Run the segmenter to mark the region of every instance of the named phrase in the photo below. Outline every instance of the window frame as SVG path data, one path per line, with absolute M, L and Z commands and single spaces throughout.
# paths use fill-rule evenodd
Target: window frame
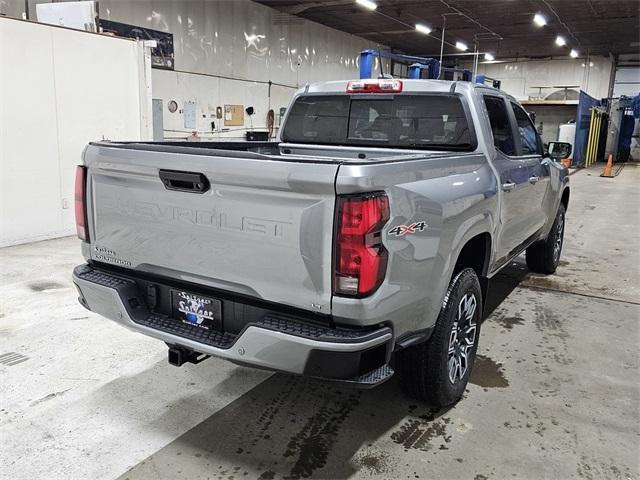
M 478 148 L 478 141 L 472 115 L 471 110 L 466 97 L 462 93 L 448 92 L 409 92 L 393 94 L 345 94 L 338 92 L 303 93 L 295 97 L 291 103 L 288 109 L 284 124 L 285 126 L 289 119 L 288 117 L 296 101 L 303 97 L 344 96 L 349 99 L 349 110 L 347 126 L 347 130 L 342 143 L 334 142 L 330 143 L 326 142 L 308 141 L 308 142 L 292 140 L 285 137 L 286 128 L 283 128 L 280 137 L 282 142 L 286 143 L 306 145 L 311 145 L 315 144 L 319 145 L 344 147 L 351 148 L 369 148 L 397 150 L 430 151 L 438 151 L 459 152 L 463 153 L 476 152 Z M 393 101 L 396 97 L 405 97 L 403 96 L 422 97 L 445 97 L 456 98 L 460 103 L 468 126 L 469 134 L 470 146 L 465 148 L 456 148 L 452 144 L 450 149 L 444 148 L 429 148 L 413 146 L 398 146 L 367 144 L 364 141 L 362 144 L 354 143 L 349 143 L 349 124 L 351 120 L 351 111 L 352 101 L 356 100 L 389 100 Z
M 510 108 L 508 99 L 501 95 L 493 92 L 483 93 L 482 94 L 482 104 L 487 116 L 492 137 L 492 145 L 495 150 L 510 159 L 516 160 L 523 155 L 520 155 L 522 151 L 521 149 L 520 136 L 517 130 L 517 124 L 515 121 L 515 115 L 512 109 Z M 485 97 L 490 97 L 498 100 L 502 102 L 504 106 L 513 139 L 514 147 L 514 155 L 510 155 L 502 151 L 495 144 L 495 140 L 488 110 L 485 101 Z
M 518 149 L 517 147 L 518 157 L 532 157 L 543 156 L 544 152 L 542 141 L 532 120 L 527 111 L 520 104 L 513 100 L 509 99 L 508 103 L 513 114 L 514 127 L 517 137 Z M 538 152 L 534 153 L 524 153 L 517 120 L 515 112 L 519 108 L 524 113 L 529 123 L 535 134 Z

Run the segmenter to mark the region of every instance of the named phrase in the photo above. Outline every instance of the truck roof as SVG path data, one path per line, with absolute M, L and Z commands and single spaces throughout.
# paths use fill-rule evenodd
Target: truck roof
M 402 81 L 403 86 L 402 89 L 403 93 L 421 93 L 428 92 L 441 93 L 454 92 L 461 93 L 470 92 L 477 89 L 489 90 L 513 100 L 517 101 L 515 98 L 501 90 L 485 85 L 465 81 L 433 80 L 397 79 Z M 296 96 L 302 94 L 329 93 L 346 94 L 349 82 L 356 81 L 361 81 L 358 79 L 349 80 L 327 81 L 308 84 L 296 92 Z

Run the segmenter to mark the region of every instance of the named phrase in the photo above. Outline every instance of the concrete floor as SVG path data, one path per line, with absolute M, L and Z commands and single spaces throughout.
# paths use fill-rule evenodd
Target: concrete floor
M 362 391 L 239 367 L 215 359 L 178 369 L 167 364 L 165 345 L 117 326 L 79 307 L 70 279 L 71 267 L 81 262 L 77 239 L 67 238 L 0 250 L 0 375 L 0 478 L 21 479 L 165 479 L 320 478 L 436 478 L 440 479 L 541 478 L 631 479 L 640 477 L 640 365 L 638 344 L 640 340 L 640 211 L 640 167 L 627 166 L 615 180 L 598 178 L 599 170 L 584 170 L 572 176 L 572 194 L 562 266 L 553 277 L 530 275 L 519 259 L 491 283 L 490 313 L 483 325 L 477 364 L 465 398 L 453 408 L 440 412 L 404 396 L 393 379 L 378 389 Z

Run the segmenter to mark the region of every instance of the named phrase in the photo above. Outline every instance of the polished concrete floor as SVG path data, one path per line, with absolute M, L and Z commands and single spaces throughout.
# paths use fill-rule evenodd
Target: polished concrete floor
M 130 332 L 79 307 L 70 278 L 71 267 L 81 262 L 77 240 L 68 238 L 0 249 L 0 479 L 143 479 L 342 478 L 473 479 L 532 478 L 638 479 L 640 474 L 640 270 L 640 167 L 629 166 L 614 180 L 599 178 L 596 170 L 581 171 L 571 177 L 573 189 L 562 265 L 554 277 L 530 275 L 519 259 L 491 283 L 490 316 L 483 322 L 478 362 L 464 400 L 448 410 L 436 410 L 404 396 L 393 379 L 378 389 L 363 391 L 239 367 L 214 359 L 180 368 L 168 366 L 164 344 Z

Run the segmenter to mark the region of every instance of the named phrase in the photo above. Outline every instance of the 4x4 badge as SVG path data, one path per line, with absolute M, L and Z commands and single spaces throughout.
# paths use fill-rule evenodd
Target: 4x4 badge
M 403 236 L 406 234 L 412 234 L 418 231 L 421 232 L 429 226 L 424 221 L 420 221 L 407 226 L 408 225 L 399 225 L 388 231 L 388 235 L 393 236 Z

